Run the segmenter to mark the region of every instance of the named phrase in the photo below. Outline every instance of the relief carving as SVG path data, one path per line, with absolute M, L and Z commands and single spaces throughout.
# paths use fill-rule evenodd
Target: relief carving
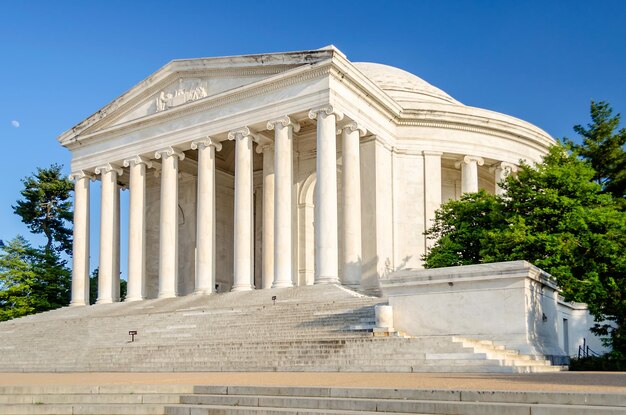
M 161 91 L 155 100 L 156 112 L 164 111 L 170 108 L 203 98 L 208 96 L 206 85 L 206 83 L 199 79 L 180 79 L 178 86 L 174 91 Z

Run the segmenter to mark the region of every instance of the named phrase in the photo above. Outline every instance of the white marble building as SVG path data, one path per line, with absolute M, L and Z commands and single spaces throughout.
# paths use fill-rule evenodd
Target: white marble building
M 128 301 L 219 291 L 262 289 L 300 285 L 338 283 L 366 291 L 378 291 L 380 278 L 394 271 L 420 267 L 427 244 L 423 233 L 441 202 L 481 188 L 498 193 L 498 180 L 515 169 L 518 160 L 538 161 L 554 141 L 546 132 L 515 117 L 464 105 L 413 74 L 382 64 L 350 62 L 342 52 L 331 46 L 319 50 L 173 61 L 76 126 L 61 135 L 59 141 L 72 152 L 72 176 L 75 181 L 75 206 L 72 305 L 88 305 L 89 243 L 99 243 L 98 303 L 118 302 L 120 266 L 120 209 L 129 209 Z M 90 180 L 101 180 L 101 207 L 99 241 L 90 241 Z M 130 206 L 120 206 L 121 190 L 129 191 Z

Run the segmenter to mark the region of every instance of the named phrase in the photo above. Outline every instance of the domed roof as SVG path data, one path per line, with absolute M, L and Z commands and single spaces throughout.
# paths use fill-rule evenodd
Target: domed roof
M 439 103 L 463 105 L 443 91 L 420 78 L 408 72 L 398 68 L 382 64 L 366 62 L 355 62 L 354 66 L 373 82 L 382 89 L 395 100 L 401 104 L 414 103 Z

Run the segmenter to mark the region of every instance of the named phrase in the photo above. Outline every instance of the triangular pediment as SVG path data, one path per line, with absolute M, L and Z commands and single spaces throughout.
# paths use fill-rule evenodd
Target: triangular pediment
M 227 73 L 232 71 L 224 71 L 205 76 L 198 75 L 194 76 L 183 74 L 175 80 L 165 85 L 146 97 L 140 100 L 130 108 L 121 111 L 115 116 L 110 117 L 107 123 L 102 123 L 99 127 L 107 127 L 128 122 L 137 119 L 154 114 L 167 111 L 180 106 L 186 104 L 222 93 L 236 88 L 254 83 L 286 70 L 286 68 L 277 69 L 277 73 L 269 73 L 255 74 L 251 71 L 246 74 L 237 74 Z
M 247 85 L 251 85 L 300 67 L 331 59 L 335 53 L 342 53 L 332 46 L 316 50 L 293 52 L 213 58 L 206 58 L 172 61 L 100 110 L 60 136 L 59 141 L 63 144 L 67 144 L 86 135 L 144 118 L 168 112 L 200 100 L 209 100 L 213 97 Z

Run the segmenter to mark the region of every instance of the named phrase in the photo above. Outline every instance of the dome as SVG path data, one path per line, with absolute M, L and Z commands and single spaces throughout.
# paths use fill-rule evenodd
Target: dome
M 400 104 L 415 103 L 439 103 L 461 105 L 461 103 L 453 98 L 443 91 L 420 78 L 408 72 L 398 68 L 382 64 L 366 62 L 357 62 L 353 65 L 373 82 Z

